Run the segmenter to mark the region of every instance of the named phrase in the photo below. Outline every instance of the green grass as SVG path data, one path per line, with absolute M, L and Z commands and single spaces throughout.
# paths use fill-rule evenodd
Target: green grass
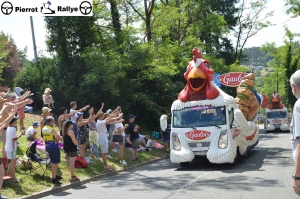
M 51 168 L 48 168 L 44 178 L 40 175 L 33 172 L 30 174 L 26 174 L 22 164 L 16 168 L 16 177 L 20 179 L 20 183 L 14 183 L 9 180 L 4 180 L 3 187 L 1 193 L 6 196 L 10 198 L 15 198 L 31 194 L 53 188 L 55 186 L 50 183 L 51 179 Z M 151 151 L 145 152 L 138 152 L 138 156 L 140 160 L 137 162 L 131 161 L 131 151 L 126 149 L 125 148 L 124 158 L 127 162 L 127 166 L 124 166 L 119 163 L 119 157 L 117 153 L 109 152 L 113 159 L 108 159 L 108 165 L 115 170 L 120 170 L 126 167 L 128 167 L 153 159 L 167 155 L 163 149 L 155 149 Z M 103 166 L 102 160 L 92 159 L 93 163 L 89 164 L 88 168 L 82 169 L 75 169 L 75 174 L 82 180 L 86 179 L 95 175 L 101 174 L 107 172 Z M 62 175 L 64 179 L 60 181 L 64 184 L 68 184 L 73 181 L 69 179 L 70 173 L 68 167 L 68 160 L 64 156 L 63 150 L 61 150 L 61 162 L 59 165 L 59 169 L 58 173 Z M 25 157 L 24 156 L 29 143 L 26 139 L 24 135 L 18 140 L 19 144 L 18 147 L 17 156 Z M 40 117 L 39 115 L 30 114 L 26 114 L 24 122 L 26 128 L 30 126 L 33 121 L 39 121 Z M 150 134 L 150 132 L 143 132 L 143 134 Z M 37 131 L 39 135 L 40 130 L 38 127 Z M 39 173 L 43 173 L 40 170 Z M 89 154 L 87 152 L 86 156 Z M 0 146 L 2 146 L 1 142 Z

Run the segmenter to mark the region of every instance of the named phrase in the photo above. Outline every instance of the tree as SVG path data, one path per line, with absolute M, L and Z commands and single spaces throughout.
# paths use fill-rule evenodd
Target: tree
M 0 82 L 2 86 L 12 87 L 14 83 L 13 80 L 16 75 L 19 71 L 21 67 L 22 64 L 19 59 L 19 53 L 22 53 L 17 48 L 12 37 L 2 32 L 0 32 L 0 76 L 1 74 Z
M 286 99 L 286 106 L 291 109 L 296 100 L 292 93 L 292 92 L 289 80 L 291 75 L 300 67 L 300 61 L 299 63 L 300 55 L 300 48 L 299 44 L 295 43 L 294 38 L 298 35 L 293 33 L 286 27 L 286 34 L 287 40 L 285 40 L 285 45 L 277 48 L 274 43 L 268 44 L 263 45 L 261 49 L 268 52 L 268 53 L 273 59 L 268 63 L 269 67 L 275 68 L 275 71 L 271 73 L 269 77 L 264 77 L 264 86 L 262 89 L 262 93 L 266 95 L 270 96 L 273 91 L 278 89 L 279 95 Z
M 243 49 L 248 39 L 254 36 L 255 35 L 261 30 L 269 26 L 274 25 L 266 19 L 270 18 L 269 17 L 273 16 L 273 11 L 267 13 L 263 15 L 262 15 L 264 10 L 266 9 L 266 0 L 240 0 L 239 5 L 238 19 L 237 26 L 234 30 L 234 36 L 236 37 L 235 54 L 235 59 L 240 61 L 242 59 L 242 55 Z
M 300 1 L 298 0 L 287 0 L 286 5 L 291 6 L 287 11 L 287 14 L 293 14 L 293 16 L 294 18 L 300 16 Z

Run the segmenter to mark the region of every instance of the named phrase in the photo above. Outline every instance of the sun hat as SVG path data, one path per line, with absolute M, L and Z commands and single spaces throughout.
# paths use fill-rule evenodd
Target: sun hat
M 104 114 L 102 110 L 99 110 L 96 115 L 98 117 L 100 117 Z
M 43 107 L 42 110 L 42 116 L 43 116 L 48 113 L 52 111 L 53 110 L 47 107 Z

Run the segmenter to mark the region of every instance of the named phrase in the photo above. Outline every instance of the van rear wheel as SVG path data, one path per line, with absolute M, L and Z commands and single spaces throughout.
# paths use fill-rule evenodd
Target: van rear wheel
M 188 167 L 189 166 L 189 162 L 182 162 L 181 161 L 180 166 L 184 168 L 184 167 Z

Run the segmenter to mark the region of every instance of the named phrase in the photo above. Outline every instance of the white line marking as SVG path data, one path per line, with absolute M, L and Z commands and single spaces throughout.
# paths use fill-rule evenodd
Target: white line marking
M 186 187 L 189 186 L 200 179 L 201 178 L 211 173 L 212 172 L 207 172 L 203 174 L 192 180 L 175 191 L 169 196 L 165 199 L 168 199 L 169 198 L 176 193 L 180 192 L 181 191 Z

